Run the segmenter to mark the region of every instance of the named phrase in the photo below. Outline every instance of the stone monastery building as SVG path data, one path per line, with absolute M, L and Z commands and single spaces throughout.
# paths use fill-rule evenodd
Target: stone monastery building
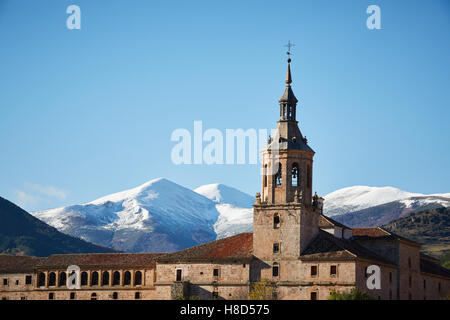
M 322 215 L 323 199 L 312 195 L 313 158 L 315 154 L 300 131 L 296 117 L 297 100 L 291 88 L 290 58 L 288 64 L 285 90 L 280 99 L 280 115 L 275 136 L 269 139 L 267 147 L 263 152 L 263 176 L 261 193 L 257 193 L 254 205 L 253 233 L 244 233 L 173 253 L 157 254 L 148 253 L 82 254 L 53 255 L 46 258 L 0 255 L 0 298 L 20 300 L 30 299 L 57 300 L 172 299 L 195 297 L 202 299 L 247 299 L 253 283 L 266 279 L 270 282 L 272 299 L 316 300 L 328 298 L 332 290 L 341 291 L 357 287 L 367 292 L 376 299 L 417 299 L 440 299 L 450 294 L 450 271 L 438 265 L 438 260 L 424 255 L 420 251 L 421 245 L 380 228 L 350 228 Z M 380 268 L 380 289 L 369 289 L 366 283 L 371 274 L 366 268 L 374 264 Z M 68 289 L 68 268 L 71 264 L 80 267 L 78 289 Z

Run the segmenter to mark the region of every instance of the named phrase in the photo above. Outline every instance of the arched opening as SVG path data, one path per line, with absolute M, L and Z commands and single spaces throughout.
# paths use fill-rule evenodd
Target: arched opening
M 272 270 L 272 276 L 274 277 L 278 277 L 279 275 L 279 267 L 278 263 L 274 262 L 276 263 L 273 263 Z
M 56 286 L 56 276 L 55 272 L 51 272 L 49 275 L 48 282 L 48 286 Z
M 273 219 L 273 227 L 274 229 L 278 229 L 280 226 L 280 218 L 278 214 L 279 213 L 275 213 Z
M 278 169 L 276 174 L 275 175 L 275 185 L 277 186 L 281 186 L 282 184 L 282 167 L 281 163 L 278 163 Z
M 117 300 L 118 298 L 118 293 L 117 292 L 113 292 L 112 297 L 112 299 Z
M 102 275 L 102 284 L 103 286 L 108 285 L 109 285 L 109 272 L 105 271 L 104 271 Z
M 291 185 L 292 187 L 296 187 L 299 186 L 299 170 L 298 165 L 297 163 L 293 163 L 292 167 L 291 176 Z
M 124 285 L 130 285 L 131 283 L 131 273 L 128 271 L 127 270 L 124 274 Z
M 87 286 L 88 282 L 88 276 L 87 272 L 82 272 L 81 275 L 81 286 Z
M 113 285 L 115 286 L 120 285 L 120 273 L 119 271 L 115 271 L 113 274 Z
M 91 285 L 94 286 L 98 285 L 99 283 L 99 275 L 97 271 L 94 271 L 91 276 Z
M 307 169 L 307 187 L 310 188 L 311 188 L 311 168 L 308 164 Z
M 97 300 L 97 294 L 96 293 L 92 293 L 91 296 L 91 300 Z
M 268 169 L 267 163 L 265 166 L 264 164 L 263 180 L 263 187 L 267 187 L 267 177 L 268 173 L 267 169 Z
M 62 286 L 66 286 L 67 278 L 66 272 L 61 272 L 59 276 L 59 284 L 60 288 Z
M 141 285 L 142 283 L 142 275 L 141 271 L 136 271 L 135 276 L 134 285 Z
M 42 287 L 45 286 L 45 280 L 46 276 L 45 273 L 41 272 L 40 274 L 39 272 L 38 281 L 38 287 Z

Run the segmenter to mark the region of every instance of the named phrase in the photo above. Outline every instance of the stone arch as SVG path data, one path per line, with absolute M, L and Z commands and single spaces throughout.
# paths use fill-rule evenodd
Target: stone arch
M 92 286 L 100 284 L 99 283 L 99 273 L 96 271 L 94 271 L 91 276 L 91 284 Z
M 60 288 L 62 286 L 66 286 L 67 280 L 67 276 L 66 272 L 61 272 L 59 276 L 59 284 Z
M 97 300 L 97 294 L 96 293 L 92 293 L 91 296 L 91 300 Z
M 282 184 L 282 164 L 278 162 L 276 165 L 277 169 L 278 168 L 276 173 L 275 176 L 275 186 L 281 186 Z
M 126 271 L 124 274 L 124 285 L 131 285 L 131 273 L 130 271 Z
M 296 162 L 292 164 L 291 177 L 291 185 L 292 187 L 296 187 L 300 186 L 300 174 L 298 162 L 297 164 Z
M 46 276 L 44 272 L 40 272 L 42 273 L 39 273 L 38 280 L 38 287 L 42 287 L 45 286 Z
M 55 272 L 51 272 L 50 274 L 49 272 L 48 281 L 48 286 L 56 286 L 56 274 Z
M 84 271 L 84 272 L 81 273 L 81 283 L 80 281 L 81 286 L 87 286 L 88 284 L 88 273 Z
M 267 187 L 268 179 L 267 180 L 268 172 L 268 165 L 266 164 L 264 165 L 263 180 L 263 187 Z
M 119 285 L 120 285 L 120 273 L 119 271 L 115 271 L 113 274 L 113 281 L 112 285 L 116 286 Z
M 102 274 L 102 286 L 110 285 L 109 284 L 109 273 L 108 271 L 104 271 Z
M 135 275 L 134 284 L 135 285 L 142 285 L 142 272 L 140 271 L 136 271 Z

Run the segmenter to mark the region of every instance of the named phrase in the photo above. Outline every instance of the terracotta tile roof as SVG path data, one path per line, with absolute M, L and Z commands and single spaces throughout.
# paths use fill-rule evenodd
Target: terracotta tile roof
M 230 237 L 218 240 L 176 252 L 167 254 L 161 257 L 157 261 L 180 261 L 215 260 L 228 259 L 226 260 L 235 259 L 252 259 L 253 243 L 253 233 L 243 233 Z
M 393 263 L 385 258 L 373 252 L 357 243 L 356 241 L 337 238 L 327 232 L 320 230 L 319 234 L 301 255 L 300 260 L 354 260 L 358 258 L 367 260 L 376 261 L 387 264 L 393 265 Z
M 433 262 L 426 259 L 421 258 L 420 261 L 420 271 L 425 273 L 437 275 L 445 277 L 450 278 L 450 270 L 443 267 L 438 264 Z
M 352 231 L 352 236 L 357 239 L 367 239 L 376 238 L 393 239 L 405 241 L 410 243 L 414 245 L 420 245 L 420 244 L 411 240 L 394 233 L 380 227 L 371 227 L 367 228 L 353 228 Z
M 0 273 L 31 273 L 39 262 L 46 258 L 42 258 L 30 256 L 20 256 L 0 254 Z
M 112 266 L 116 267 L 127 266 L 131 266 L 154 265 L 158 257 L 164 255 L 164 253 L 104 253 L 100 254 L 60 254 L 52 255 L 47 258 L 42 260 L 37 266 L 39 268 L 66 268 L 71 265 L 77 265 L 81 267 L 98 266 Z
M 320 215 L 319 217 L 319 221 L 318 223 L 319 227 L 324 228 L 329 227 L 333 227 L 335 226 L 347 229 L 352 229 L 336 221 L 329 217 L 323 216 L 325 215 Z

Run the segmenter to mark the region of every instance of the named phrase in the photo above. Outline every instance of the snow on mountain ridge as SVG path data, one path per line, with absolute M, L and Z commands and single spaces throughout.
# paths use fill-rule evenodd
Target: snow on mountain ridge
M 176 250 L 214 240 L 217 236 L 213 226 L 220 214 L 211 200 L 189 189 L 163 178 L 158 178 L 145 183 L 137 187 L 102 197 L 88 203 L 35 212 L 31 214 L 62 231 L 68 234 L 86 239 L 92 242 L 122 250 L 132 252 L 151 251 L 156 252 Z
M 218 239 L 231 236 L 238 233 L 253 231 L 253 211 L 252 207 L 254 200 L 251 196 L 239 190 L 219 183 L 215 183 L 201 186 L 193 190 L 202 195 L 215 202 L 217 211 L 220 213 L 219 217 L 214 225 L 214 229 Z
M 390 186 L 382 187 L 356 186 L 352 187 L 342 188 L 326 195 L 324 203 L 324 214 L 328 216 L 338 215 L 358 211 L 371 207 L 395 201 L 404 200 L 416 197 L 431 197 L 424 194 L 407 192 Z M 437 194 L 432 196 L 445 196 L 448 194 Z
M 201 186 L 193 190 L 196 192 L 219 204 L 231 204 L 238 207 L 247 208 L 251 208 L 254 201 L 253 197 L 237 189 L 219 183 L 210 184 Z

